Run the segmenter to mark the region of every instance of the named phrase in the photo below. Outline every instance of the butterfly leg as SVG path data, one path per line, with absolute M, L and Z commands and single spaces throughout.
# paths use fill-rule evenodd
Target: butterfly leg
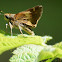
M 21 33 L 22 34 L 23 34 L 22 29 L 22 27 L 20 25 L 18 26 Z
M 12 30 L 13 27 L 11 23 L 9 21 L 9 25 L 11 30 L 11 37 L 13 35 Z
M 24 27 L 23 30 L 25 31 L 30 35 L 35 35 L 35 34 L 32 30 L 27 27 Z
M 9 24 L 6 24 L 6 30 L 8 25 Z
M 29 28 L 23 25 L 22 26 L 21 25 L 22 29 L 30 35 L 35 35 L 33 31 Z
M 8 24 L 6 24 L 6 31 L 7 33 L 7 28 Z
M 22 30 L 22 29 L 30 35 L 35 35 L 33 31 L 24 25 L 23 24 L 19 24 L 18 26 L 20 30 L 20 31 L 23 35 Z

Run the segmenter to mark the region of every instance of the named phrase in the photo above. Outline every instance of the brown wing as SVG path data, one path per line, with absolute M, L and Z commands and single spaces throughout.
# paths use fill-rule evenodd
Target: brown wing
M 15 21 L 16 20 L 20 23 L 22 23 L 29 26 L 34 27 L 36 27 L 37 24 L 39 19 L 40 19 L 40 17 L 42 14 L 43 10 L 42 6 L 38 6 L 31 8 L 25 11 L 19 13 L 14 16 L 15 17 Z

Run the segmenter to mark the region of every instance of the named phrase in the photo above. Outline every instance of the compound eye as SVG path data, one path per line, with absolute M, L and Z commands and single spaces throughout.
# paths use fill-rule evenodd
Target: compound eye
M 4 16 L 8 19 L 10 17 L 6 16 Z

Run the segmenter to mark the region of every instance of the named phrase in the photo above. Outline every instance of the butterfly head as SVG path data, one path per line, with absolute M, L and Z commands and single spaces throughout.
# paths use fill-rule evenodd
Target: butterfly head
M 11 16 L 7 13 L 5 14 L 4 15 L 5 20 L 7 20 L 8 21 L 10 17 Z
M 13 19 L 15 14 L 6 13 L 5 15 L 4 13 L 4 19 L 9 22 L 12 18 Z

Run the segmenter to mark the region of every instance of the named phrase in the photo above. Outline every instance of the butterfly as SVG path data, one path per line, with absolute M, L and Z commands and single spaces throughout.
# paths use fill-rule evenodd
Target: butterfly
M 37 5 L 39 6 L 36 6 L 32 8 L 26 10 L 18 13 L 17 14 L 5 13 L 4 14 L 5 21 L 6 19 L 10 27 L 11 31 L 11 36 L 12 34 L 12 29 L 15 28 L 19 28 L 19 29 L 21 33 L 22 34 L 23 34 L 22 30 L 23 30 L 29 34 L 30 35 L 34 35 L 36 34 L 32 31 L 33 30 L 31 29 L 36 27 L 41 16 L 43 12 L 43 8 L 42 5 Z

